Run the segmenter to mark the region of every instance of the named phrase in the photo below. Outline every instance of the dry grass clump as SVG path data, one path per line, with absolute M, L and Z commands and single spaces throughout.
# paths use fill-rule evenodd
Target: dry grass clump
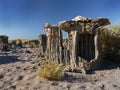
M 36 38 L 35 40 L 29 40 L 29 44 L 31 48 L 34 48 L 39 46 L 39 42 Z
M 66 66 L 62 65 L 56 64 L 58 63 L 54 61 L 52 62 L 49 60 L 45 61 L 44 61 L 40 67 L 40 70 L 38 72 L 38 76 L 39 76 L 45 79 L 50 80 L 58 80 L 62 79 L 63 75 L 63 71 L 65 67 Z

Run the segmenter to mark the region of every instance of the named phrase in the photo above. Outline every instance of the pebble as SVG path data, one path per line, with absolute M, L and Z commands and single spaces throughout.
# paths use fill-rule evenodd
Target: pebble
M 4 75 L 2 74 L 0 74 L 0 79 L 3 79 L 4 77 Z
M 24 77 L 20 75 L 19 77 L 18 75 L 18 80 L 22 80 L 23 78 Z

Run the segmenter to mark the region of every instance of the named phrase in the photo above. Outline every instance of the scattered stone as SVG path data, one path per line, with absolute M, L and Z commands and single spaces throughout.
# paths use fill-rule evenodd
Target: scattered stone
M 0 79 L 3 79 L 4 77 L 4 75 L 2 74 L 0 74 Z
M 51 85 L 56 86 L 58 85 L 58 83 L 54 81 L 54 82 L 51 83 Z
M 117 70 L 120 70 L 120 67 L 117 67 Z
M 62 86 L 64 89 L 67 88 L 71 87 L 66 83 L 65 82 Z
M 113 84 L 113 87 L 119 87 L 115 84 Z
M 38 66 L 33 66 L 33 70 L 34 68 L 36 71 L 37 67 Z
M 10 87 L 12 90 L 16 90 L 16 86 L 12 86 Z
M 21 67 L 20 66 L 16 66 L 16 69 L 21 69 Z
M 27 50 L 26 49 L 25 53 L 33 53 L 31 51 Z
M 84 86 L 82 86 L 79 88 L 84 90 L 86 87 Z
M 18 75 L 18 80 L 22 80 L 23 78 L 24 77 L 20 75 L 19 77 Z
M 101 83 L 100 88 L 103 90 L 105 90 L 105 86 L 102 84 Z

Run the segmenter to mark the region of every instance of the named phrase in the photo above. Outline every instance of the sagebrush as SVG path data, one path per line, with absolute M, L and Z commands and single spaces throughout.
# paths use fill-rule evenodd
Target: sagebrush
M 103 56 L 105 59 L 112 60 L 114 59 L 114 61 L 118 59 L 120 59 L 120 26 L 118 25 L 109 25 L 107 26 L 103 28 L 102 27 L 101 34 L 102 46 L 103 52 Z
M 56 64 L 58 63 L 54 61 L 52 62 L 49 60 L 42 62 L 42 65 L 40 65 L 40 70 L 38 72 L 38 76 L 39 76 L 45 79 L 50 80 L 58 80 L 62 79 L 63 75 L 63 71 L 65 66 L 63 65 Z

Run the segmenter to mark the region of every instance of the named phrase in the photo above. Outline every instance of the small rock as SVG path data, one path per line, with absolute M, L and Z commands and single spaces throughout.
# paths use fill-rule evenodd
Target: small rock
M 16 66 L 16 69 L 20 69 L 22 67 Z
M 11 69 L 7 69 L 7 72 L 13 71 Z
M 0 74 L 0 79 L 3 79 L 4 77 L 4 75 L 2 74 Z
M 65 83 L 61 86 L 65 89 L 67 88 L 71 88 L 69 87 L 71 86 L 66 83 Z M 68 90 L 69 90 L 70 89 L 68 89 Z
M 101 83 L 100 88 L 103 90 L 104 90 L 105 86 L 102 84 Z
M 24 77 L 20 75 L 19 77 L 18 75 L 18 80 L 22 80 L 23 78 Z
M 119 71 L 120 67 L 117 67 L 117 71 L 118 69 Z
M 37 69 L 37 67 L 35 66 L 33 66 L 33 69 Z
M 26 50 L 25 53 L 33 53 L 29 50 Z
M 39 62 L 37 66 L 40 66 L 40 64 Z
M 119 87 L 115 84 L 113 84 L 113 87 Z
M 81 86 L 80 89 L 85 89 L 86 87 L 85 86 Z
M 16 86 L 12 86 L 10 87 L 12 90 L 16 90 Z
M 56 82 L 52 82 L 51 85 L 56 86 L 59 84 Z
M 29 69 L 27 68 L 22 69 L 25 71 Z
M 99 80 L 94 80 L 94 82 L 97 82 Z
M 35 64 L 35 61 L 32 61 L 31 64 Z

